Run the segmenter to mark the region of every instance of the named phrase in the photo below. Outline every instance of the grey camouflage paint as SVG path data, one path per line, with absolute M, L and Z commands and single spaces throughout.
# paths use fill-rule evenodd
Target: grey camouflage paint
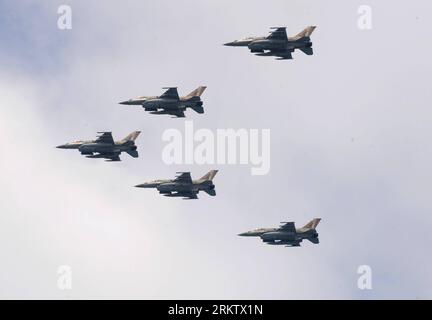
M 138 158 L 139 156 L 135 142 L 141 131 L 134 131 L 123 139 L 118 141 L 113 140 L 111 132 L 98 132 L 99 136 L 95 140 L 77 141 L 72 142 L 57 146 L 56 148 L 63 149 L 77 149 L 80 153 L 88 158 L 102 158 L 107 160 L 105 161 L 121 161 L 120 157 L 119 157 L 122 152 L 128 153 L 131 157 Z
M 142 96 L 123 101 L 118 104 L 127 105 L 141 105 L 144 109 L 152 114 L 158 114 L 156 115 L 167 114 L 176 117 L 185 117 L 184 113 L 188 107 L 200 114 L 204 113 L 203 103 L 201 97 L 207 86 L 200 86 L 187 95 L 182 97 L 179 97 L 176 87 L 166 87 L 167 90 L 160 96 Z
M 178 172 L 178 176 L 174 179 L 164 180 L 156 180 L 136 185 L 135 187 L 142 188 L 156 188 L 159 192 L 161 194 L 167 197 L 181 197 L 184 199 L 198 199 L 198 193 L 201 191 L 207 192 L 206 193 L 211 196 L 216 196 L 215 186 L 212 181 L 219 170 L 212 170 L 198 180 L 192 180 L 191 177 L 190 172 Z
M 315 244 L 319 243 L 318 233 L 316 232 L 316 228 L 321 220 L 320 218 L 315 218 L 308 223 L 304 226 L 300 228 L 295 228 L 294 222 L 286 222 L 278 228 L 261 228 L 239 234 L 239 236 L 248 237 L 260 237 L 262 241 L 270 245 L 300 246 L 300 243 L 305 239 Z
M 269 36 L 265 37 L 250 37 L 223 44 L 226 46 L 243 46 L 241 47 L 247 46 L 251 52 L 258 56 L 275 56 L 279 60 L 283 60 L 292 59 L 292 52 L 298 49 L 308 55 L 313 55 L 312 43 L 309 38 L 317 26 L 309 26 L 295 36 L 288 37 L 286 33 L 286 27 L 273 27 L 274 31 L 271 31 Z

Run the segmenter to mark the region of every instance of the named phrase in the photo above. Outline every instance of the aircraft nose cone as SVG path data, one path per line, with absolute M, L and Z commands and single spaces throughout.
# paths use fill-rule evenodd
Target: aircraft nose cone
M 235 42 L 227 42 L 229 43 L 225 43 L 224 46 L 235 46 Z
M 125 101 L 119 102 L 119 104 L 126 105 L 130 104 L 129 103 L 129 101 L 127 100 Z
M 246 231 L 245 233 L 241 233 L 237 235 L 239 236 L 247 236 L 247 235 Z
M 66 145 L 58 145 L 60 146 L 56 146 L 56 148 L 62 149 L 66 149 L 67 148 Z
M 154 184 L 148 183 L 144 183 L 136 185 L 135 186 L 135 187 L 140 188 L 154 188 L 155 186 Z

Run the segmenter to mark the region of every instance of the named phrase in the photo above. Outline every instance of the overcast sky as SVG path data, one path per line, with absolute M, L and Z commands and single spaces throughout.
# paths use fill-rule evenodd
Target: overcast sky
M 0 5 L 0 129 L 2 177 L 0 181 L 0 298 L 104 298 L 237 299 L 432 298 L 431 215 L 432 122 L 430 79 L 432 68 L 430 1 L 421 0 L 399 3 L 392 1 L 257 1 L 61 1 L 1 0 Z M 161 158 L 164 143 L 161 138 L 165 128 L 184 128 L 184 119 L 150 115 L 138 107 L 118 105 L 119 101 L 140 95 L 157 95 L 163 86 L 177 86 L 183 95 L 201 85 L 206 85 L 203 116 L 188 110 L 187 115 L 196 128 L 271 129 L 271 171 L 266 176 L 252 176 L 248 165 L 198 166 L 165 165 Z M 287 26 L 287 34 L 294 35 L 310 24 L 318 26 L 312 36 L 315 53 L 312 57 L 296 51 L 293 61 L 281 61 L 249 54 L 247 49 L 226 47 L 221 44 L 249 35 L 266 35 L 270 26 Z M 57 145 L 76 139 L 90 139 L 103 130 L 113 131 L 114 138 L 121 138 L 135 130 L 143 131 L 137 141 L 140 157 L 136 160 L 124 154 L 119 164 L 87 159 L 75 151 L 54 149 Z M 172 177 L 176 171 L 187 170 L 196 178 L 213 169 L 221 169 L 215 179 L 217 197 L 202 194 L 196 202 L 158 196 L 158 192 L 131 187 L 147 180 Z M 316 217 L 321 217 L 319 246 L 306 241 L 300 249 L 264 245 L 259 239 L 237 237 L 238 233 L 259 227 L 277 226 L 280 221 L 295 221 L 299 227 Z M 357 267 L 368 264 L 372 269 L 373 290 L 357 289 Z M 72 7 L 72 30 L 57 29 L 57 8 L 63 3 Z M 72 290 L 58 290 L 57 267 L 68 264 L 72 271 Z M 358 6 L 365 4 L 372 6 L 372 30 L 358 29 Z

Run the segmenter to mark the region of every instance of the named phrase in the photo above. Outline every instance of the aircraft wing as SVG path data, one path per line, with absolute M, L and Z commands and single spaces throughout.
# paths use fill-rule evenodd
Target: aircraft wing
M 175 179 L 174 181 L 177 182 L 192 184 L 193 183 L 192 180 L 190 173 L 191 172 L 178 172 L 178 174 Z
M 115 144 L 113 139 L 112 134 L 111 132 L 98 132 L 99 135 L 98 135 L 96 140 L 94 141 L 97 143 L 103 143 L 110 144 L 114 145 Z
M 293 222 L 281 222 L 284 224 L 280 226 L 280 230 L 282 230 L 286 232 L 296 233 L 295 223 Z
M 175 87 L 171 87 L 169 88 L 165 88 L 163 89 L 168 89 L 159 97 L 162 98 L 166 98 L 178 100 L 180 99 L 178 93 L 177 88 Z
M 286 30 L 286 28 L 284 27 L 276 27 L 271 29 L 275 29 L 274 30 L 273 32 L 272 30 L 269 36 L 267 36 L 267 39 L 278 40 L 284 40 L 288 41 Z

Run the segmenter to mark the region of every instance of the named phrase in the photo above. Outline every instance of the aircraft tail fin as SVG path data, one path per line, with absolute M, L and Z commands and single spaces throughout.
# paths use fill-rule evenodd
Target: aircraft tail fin
M 312 220 L 301 229 L 316 229 L 316 227 L 317 227 L 321 220 L 321 218 L 316 218 Z
M 202 180 L 207 181 L 209 180 L 212 181 L 216 174 L 217 174 L 218 170 L 212 170 L 210 171 L 205 175 L 198 180 Z
M 316 28 L 316 26 L 309 26 L 306 28 L 298 34 L 292 38 L 296 39 L 294 40 L 298 40 L 306 37 L 310 37 L 313 32 Z
M 141 132 L 142 131 L 135 131 L 131 133 L 123 139 L 122 138 L 121 142 L 133 141 L 134 142 Z
M 185 97 L 189 98 L 197 96 L 200 97 L 205 90 L 206 88 L 206 86 L 202 86 L 198 87 L 198 88 L 194 90 Z

